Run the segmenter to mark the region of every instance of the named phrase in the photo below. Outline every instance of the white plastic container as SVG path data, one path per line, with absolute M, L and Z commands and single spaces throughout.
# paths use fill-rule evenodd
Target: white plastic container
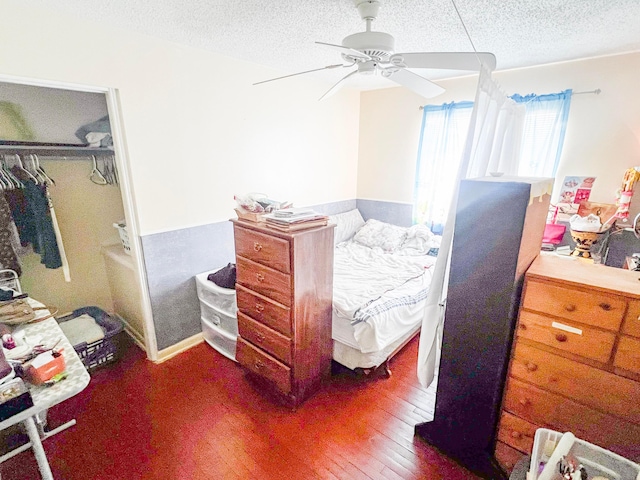
M 124 250 L 127 254 L 131 255 L 131 250 L 129 237 L 127 227 L 123 220 L 119 222 L 113 224 L 113 227 L 117 229 L 119 234 L 120 239 Z
M 219 310 L 231 316 L 235 316 L 237 312 L 236 293 L 234 289 L 228 289 L 220 287 L 207 279 L 208 275 L 215 272 L 220 269 L 217 269 L 196 275 L 196 285 L 198 298 L 210 305 L 214 306 Z
M 237 317 L 224 312 L 215 306 L 209 304 L 204 300 L 200 299 L 201 316 L 211 324 L 236 337 L 238 334 L 238 324 Z
M 223 355 L 232 360 L 236 361 L 235 357 L 236 353 L 237 336 L 231 334 L 223 330 L 201 317 L 201 321 L 204 339 L 211 346 Z
M 614 453 L 580 439 L 576 439 L 570 451 L 586 469 L 590 479 L 599 475 L 612 480 L 640 480 L 640 465 Z M 540 464 L 546 454 L 551 454 L 552 446 L 558 445 L 564 433 L 541 428 L 535 434 L 530 467 L 527 477 L 528 480 L 538 480 Z M 549 445 L 545 448 L 549 441 Z

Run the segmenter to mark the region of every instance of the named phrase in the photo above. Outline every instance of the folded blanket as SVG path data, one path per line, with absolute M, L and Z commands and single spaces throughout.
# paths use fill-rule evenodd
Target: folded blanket
M 75 346 L 84 342 L 91 343 L 98 341 L 104 338 L 104 331 L 97 323 L 94 318 L 87 314 L 84 314 L 74 318 L 60 323 L 60 327 L 71 344 Z

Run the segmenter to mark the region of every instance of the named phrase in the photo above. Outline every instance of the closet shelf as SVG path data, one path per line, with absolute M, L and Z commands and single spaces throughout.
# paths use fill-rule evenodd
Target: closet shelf
M 4 143 L 0 141 L 0 154 L 36 154 L 46 156 L 78 156 L 101 155 L 113 155 L 115 151 L 111 148 L 105 147 L 89 147 L 80 145 L 64 144 L 24 144 Z

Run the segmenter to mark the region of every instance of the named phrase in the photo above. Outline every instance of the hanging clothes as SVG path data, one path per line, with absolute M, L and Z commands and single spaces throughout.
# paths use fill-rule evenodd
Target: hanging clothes
M 63 264 L 52 219 L 51 204 L 45 184 L 38 184 L 23 171 L 19 168 L 13 166 L 12 171 L 22 182 L 25 188 L 5 192 L 5 196 L 8 202 L 23 245 L 32 244 L 34 252 L 40 254 L 42 263 L 47 268 L 53 269 L 60 268 Z
M 10 208 L 5 198 L 0 195 L 0 264 L 2 268 L 14 270 L 19 277 L 22 273 L 15 248 L 14 239 L 14 226 Z

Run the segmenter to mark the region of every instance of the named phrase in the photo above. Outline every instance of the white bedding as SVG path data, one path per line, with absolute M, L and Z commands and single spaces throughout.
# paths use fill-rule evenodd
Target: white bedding
M 382 350 L 398 340 L 422 320 L 422 312 L 436 257 L 425 255 L 408 256 L 385 253 L 379 248 L 369 248 L 355 242 L 345 242 L 336 246 L 334 260 L 334 288 L 333 301 L 334 315 L 333 339 L 357 348 L 364 354 Z M 353 341 L 349 333 L 350 329 L 353 333 Z

